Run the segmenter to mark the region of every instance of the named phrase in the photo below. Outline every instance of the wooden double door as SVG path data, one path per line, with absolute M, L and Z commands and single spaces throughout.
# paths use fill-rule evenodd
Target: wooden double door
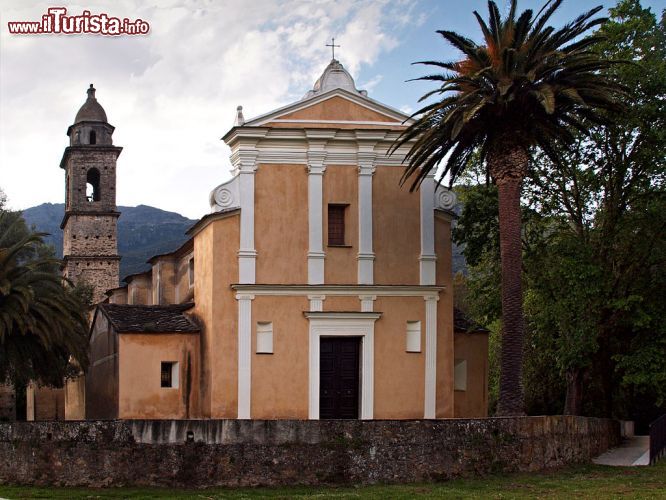
M 359 419 L 360 369 L 359 364 L 361 340 L 359 337 L 321 337 L 320 342 L 320 419 Z

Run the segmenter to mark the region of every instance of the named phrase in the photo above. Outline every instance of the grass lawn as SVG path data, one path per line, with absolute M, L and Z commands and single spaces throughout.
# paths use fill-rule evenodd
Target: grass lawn
M 662 460 L 658 465 L 651 467 L 614 467 L 587 465 L 533 474 L 516 474 L 504 476 L 492 476 L 482 479 L 456 480 L 442 483 L 359 487 L 300 487 L 187 490 L 176 490 L 153 488 L 128 488 L 106 489 L 62 488 L 0 487 L 0 497 L 13 499 L 26 498 L 70 499 L 118 499 L 122 498 L 151 499 L 251 499 L 260 498 L 281 499 L 304 498 L 346 498 L 391 499 L 432 498 L 463 499 L 470 498 L 508 499 L 513 498 L 553 498 L 557 499 L 586 498 L 602 499 L 611 498 L 666 498 L 666 460 Z

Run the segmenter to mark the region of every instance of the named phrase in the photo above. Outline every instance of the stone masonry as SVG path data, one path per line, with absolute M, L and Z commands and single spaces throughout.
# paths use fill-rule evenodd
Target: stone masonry
M 588 461 L 620 442 L 620 424 L 614 420 L 567 416 L 399 421 L 377 421 L 339 420 L 317 421 L 187 420 L 53 422 L 0 424 L 0 484 L 20 484 L 74 486 L 140 486 L 197 487 L 230 486 L 400 483 L 445 480 L 458 477 L 537 470 Z
M 107 122 L 106 113 L 95 98 L 95 88 L 88 89 L 88 98 L 77 114 L 73 125 L 69 127 L 70 146 L 66 148 L 60 166 L 66 171 L 66 192 L 65 215 L 62 222 L 63 234 L 64 275 L 76 284 L 83 282 L 93 287 L 93 300 L 96 304 L 104 299 L 106 291 L 119 286 L 119 259 L 117 248 L 117 220 L 120 214 L 116 206 L 116 162 L 122 148 L 113 146 L 112 139 L 114 128 Z

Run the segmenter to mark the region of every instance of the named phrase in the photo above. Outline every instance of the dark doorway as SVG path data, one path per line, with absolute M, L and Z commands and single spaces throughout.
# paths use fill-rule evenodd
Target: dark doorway
M 320 419 L 357 419 L 359 415 L 359 366 L 360 338 L 336 337 L 334 338 L 321 338 L 320 353 Z

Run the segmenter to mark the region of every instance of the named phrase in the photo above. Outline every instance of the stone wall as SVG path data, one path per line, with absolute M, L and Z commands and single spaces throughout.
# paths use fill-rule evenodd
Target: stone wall
M 70 215 L 63 233 L 63 254 L 70 256 L 117 256 L 117 217 L 113 215 L 102 214 L 98 215 L 89 215 Z
M 64 276 L 72 281 L 76 284 L 85 283 L 93 288 L 93 303 L 98 303 L 106 299 L 106 291 L 119 287 L 119 272 L 120 258 L 113 256 L 107 257 L 65 257 L 64 261 L 65 265 L 63 271 Z
M 620 442 L 620 427 L 618 421 L 570 416 L 412 421 L 259 421 L 243 420 L 155 421 L 103 421 L 0 424 L 0 484 L 25 484 L 83 486 L 153 485 L 190 487 L 346 483 L 362 484 L 445 480 L 456 477 L 502 472 L 531 471 L 586 461 Z

